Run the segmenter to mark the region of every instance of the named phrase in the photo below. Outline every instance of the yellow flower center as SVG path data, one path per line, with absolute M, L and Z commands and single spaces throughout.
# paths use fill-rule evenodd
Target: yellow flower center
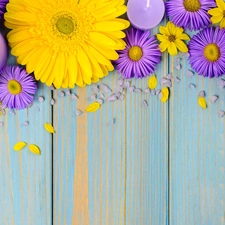
M 223 17 L 225 17 L 225 10 L 223 10 Z
M 13 95 L 17 95 L 21 93 L 22 91 L 22 87 L 21 85 L 18 81 L 14 80 L 10 80 L 8 83 L 8 91 Z
M 184 3 L 183 3 L 186 10 L 190 12 L 196 12 L 200 9 L 201 5 L 199 0 L 184 0 Z
M 86 6 L 77 4 L 73 4 L 73 1 L 67 1 L 60 6 L 56 4 L 50 3 L 45 6 L 38 15 L 38 21 L 35 29 L 32 30 L 35 37 L 37 35 L 40 39 L 40 45 L 46 45 L 50 46 L 53 51 L 53 59 L 59 51 L 63 54 L 76 54 L 81 47 L 86 48 L 87 44 L 90 40 L 90 34 L 93 30 L 93 24 L 95 21 L 95 19 Z
M 204 51 L 204 55 L 207 60 L 211 62 L 216 62 L 220 57 L 220 49 L 216 44 L 212 43 L 210 44 L 209 44 L 205 47 Z
M 138 46 L 134 46 L 129 49 L 129 53 L 127 54 L 129 54 L 129 58 L 134 61 L 138 61 L 142 58 L 143 54 L 143 53 L 142 49 Z
M 171 42 L 175 42 L 176 38 L 174 35 L 170 35 L 169 37 L 168 35 L 168 40 Z
M 74 30 L 74 23 L 72 19 L 67 17 L 62 17 L 58 19 L 56 23 L 56 26 L 59 32 L 60 32 L 67 35 L 72 33 Z

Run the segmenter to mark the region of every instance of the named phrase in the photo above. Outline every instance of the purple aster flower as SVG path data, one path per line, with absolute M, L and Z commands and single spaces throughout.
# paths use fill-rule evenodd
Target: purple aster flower
M 2 102 L 2 108 L 18 109 L 18 110 L 26 108 L 33 102 L 35 93 L 36 93 L 37 89 L 37 84 L 33 76 L 29 75 L 26 71 L 18 66 L 7 66 L 0 70 L 0 102 Z
M 143 31 L 132 28 L 126 33 L 127 35 L 124 41 L 128 44 L 124 50 L 118 51 L 119 55 L 119 59 L 115 61 L 115 68 L 120 72 L 123 77 L 127 79 L 132 78 L 142 78 L 151 75 L 154 71 L 157 65 L 161 60 L 161 53 L 158 47 L 157 41 L 154 36 L 150 37 L 150 31 Z
M 2 16 L 5 12 L 6 5 L 8 2 L 8 0 L 0 0 L 0 18 L 1 20 Z
M 208 10 L 215 7 L 216 5 L 214 0 L 170 0 L 165 3 L 166 5 L 166 11 L 168 16 L 172 22 L 176 25 L 184 28 L 185 29 L 189 28 L 191 30 L 198 30 L 207 26 L 211 23 L 210 19 L 210 15 L 208 14 Z
M 212 78 L 213 77 L 217 77 L 222 76 L 225 72 L 225 44 L 224 46 L 225 40 L 225 29 L 221 29 L 218 27 L 214 28 L 212 27 L 210 28 L 206 28 L 200 32 L 192 38 L 189 44 L 189 52 L 190 54 L 189 59 L 191 66 L 199 75 Z

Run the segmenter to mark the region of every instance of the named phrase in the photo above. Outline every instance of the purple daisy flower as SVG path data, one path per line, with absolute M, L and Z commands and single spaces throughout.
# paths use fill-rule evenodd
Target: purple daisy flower
M 142 78 L 151 75 L 154 71 L 157 65 L 161 60 L 161 53 L 158 47 L 158 44 L 156 39 L 154 36 L 150 37 L 150 31 L 143 31 L 133 28 L 131 28 L 128 32 L 127 30 L 125 41 L 128 44 L 124 50 L 118 51 L 119 55 L 119 59 L 115 61 L 115 68 L 120 72 L 123 77 L 127 79 L 132 78 Z
M 5 108 L 16 109 L 18 110 L 26 108 L 33 102 L 35 93 L 36 93 L 37 89 L 37 84 L 33 76 L 29 75 L 26 71 L 18 66 L 7 66 L 0 70 L 0 102 L 2 102 L 2 107 Z
M 6 5 L 8 2 L 8 0 L 0 0 L 0 18 L 1 20 L 2 16 L 5 12 Z
M 166 7 L 166 11 L 168 16 L 172 22 L 176 25 L 184 28 L 185 29 L 189 28 L 191 30 L 198 30 L 207 26 L 211 23 L 210 19 L 210 15 L 208 14 L 208 10 L 215 7 L 216 5 L 214 0 L 170 0 L 165 3 Z
M 212 78 L 213 77 L 217 77 L 222 76 L 225 72 L 225 44 L 224 46 L 225 40 L 225 29 L 221 29 L 218 27 L 214 28 L 212 27 L 210 28 L 206 28 L 200 32 L 192 38 L 189 44 L 189 55 L 190 53 L 189 59 L 191 66 L 199 75 Z

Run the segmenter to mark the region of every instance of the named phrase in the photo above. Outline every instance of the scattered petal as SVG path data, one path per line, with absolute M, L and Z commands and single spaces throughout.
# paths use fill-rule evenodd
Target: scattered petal
M 105 85 L 103 89 L 105 93 L 111 93 L 112 91 L 109 87 Z
M 179 83 L 181 81 L 179 77 L 175 77 L 174 80 L 175 82 Z
M 50 87 L 51 92 L 52 91 L 56 89 L 55 88 L 52 84 Z
M 29 145 L 29 150 L 33 153 L 39 155 L 41 155 L 41 151 L 40 151 L 39 147 L 33 144 Z
M 93 91 L 96 93 L 97 93 L 101 90 L 100 89 L 98 85 L 96 85 L 93 87 Z M 106 86 L 107 85 L 102 84 L 103 88 L 103 90 Z M 104 85 L 104 86 L 103 87 L 103 85 Z
M 26 142 L 19 142 L 14 145 L 14 149 L 15 151 L 19 151 L 23 149 L 27 144 Z
M 203 91 L 203 90 L 199 92 L 199 96 L 204 97 L 206 96 L 205 91 Z
M 122 101 L 124 100 L 124 95 L 120 95 L 119 99 Z
M 67 90 L 66 93 L 66 95 L 69 95 L 67 96 L 71 95 L 71 90 Z
M 106 96 L 102 93 L 100 93 L 100 98 L 104 99 L 105 97 Z
M 117 88 L 117 92 L 118 92 L 122 93 L 124 89 L 124 88 L 120 86 L 120 87 Z
M 108 102 L 112 102 L 118 100 L 118 98 L 115 93 L 113 94 L 111 94 L 108 98 Z
M 181 64 L 177 64 L 175 67 L 178 71 L 181 70 L 182 67 Z
M 38 98 L 39 102 L 44 102 L 45 98 L 42 96 L 41 96 Z
M 225 80 L 224 79 L 220 79 L 218 82 L 218 87 L 219 85 L 220 89 L 223 89 L 225 86 Z
M 0 116 L 4 116 L 6 113 L 5 109 L 1 108 L 0 109 Z
M 104 102 L 104 100 L 100 98 L 96 100 L 101 106 Z
M 218 99 L 219 97 L 215 95 L 210 98 L 211 103 L 215 103 Z
M 77 109 L 75 113 L 77 115 L 75 116 L 80 116 L 82 113 L 83 112 Z
M 176 57 L 176 62 L 177 64 L 181 62 L 182 59 L 179 57 L 177 59 Z
M 172 80 L 173 78 L 172 74 L 170 73 L 171 74 L 167 74 L 166 79 Z
M 52 134 L 55 133 L 54 127 L 50 124 L 49 123 L 45 123 L 44 126 L 47 132 L 52 133 Z
M 169 97 L 169 88 L 168 87 L 164 87 L 161 91 L 162 95 L 161 102 L 165 103 L 165 101 L 166 103 Z
M 148 85 L 149 89 L 153 90 L 154 89 L 155 89 L 158 83 L 157 79 L 155 75 L 154 75 L 150 77 L 148 81 Z
M 61 91 L 60 95 L 61 97 L 65 97 L 65 95 L 66 95 L 64 91 Z
M 207 103 L 205 98 L 200 96 L 198 99 L 198 104 L 204 109 L 208 108 L 207 107 Z
M 134 93 L 135 87 L 134 86 L 130 86 L 129 88 L 128 86 L 128 92 L 132 93 L 133 91 Z
M 86 112 L 87 112 L 91 113 L 97 111 L 101 106 L 102 105 L 98 102 L 94 102 L 92 103 L 87 107 Z
M 90 97 L 90 100 L 94 100 L 98 97 L 97 96 L 96 94 L 92 94 Z
M 53 105 L 55 104 L 55 100 L 53 98 L 50 100 L 50 104 Z
M 121 78 L 117 80 L 117 84 L 118 86 L 122 86 L 124 84 L 124 80 Z
M 129 81 L 125 81 L 123 87 L 126 88 L 130 87 L 131 83 Z
M 170 80 L 164 77 L 162 77 L 161 80 L 161 85 L 163 86 L 168 82 L 170 82 Z
M 11 115 L 16 115 L 16 113 L 14 109 L 11 109 L 10 112 Z
M 156 94 L 156 90 L 151 90 L 151 95 L 155 96 Z
M 225 111 L 221 110 L 220 109 L 217 113 L 220 118 L 224 117 L 225 113 Z
M 150 89 L 148 87 L 144 89 L 144 91 L 146 94 L 150 94 Z
M 71 96 L 72 101 L 73 100 L 77 100 L 78 98 L 78 96 L 77 95 L 73 93 Z
M 24 126 L 28 126 L 29 125 L 29 121 L 25 121 L 23 124 Z
M 144 100 L 141 102 L 141 106 L 144 107 L 148 107 L 148 104 L 146 100 Z
M 194 89 L 197 87 L 193 84 L 191 82 L 189 85 L 189 88 Z
M 0 122 L 0 127 L 4 127 L 4 122 Z
M 40 112 L 40 109 L 37 105 L 35 109 L 36 109 L 36 111 Z
M 159 89 L 156 91 L 156 95 L 159 95 L 161 93 L 161 89 Z
M 115 125 L 115 118 L 114 118 L 108 122 L 108 126 L 112 126 Z
M 186 77 L 190 77 L 194 76 L 194 74 L 191 70 L 187 70 L 186 75 L 188 76 Z
M 136 93 L 141 93 L 143 91 L 139 88 L 135 88 L 134 91 Z

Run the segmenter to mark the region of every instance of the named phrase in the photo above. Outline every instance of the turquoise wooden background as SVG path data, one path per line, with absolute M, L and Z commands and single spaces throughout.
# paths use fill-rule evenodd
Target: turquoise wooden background
M 225 225 L 225 175 L 224 171 L 225 159 L 225 120 L 217 117 L 217 110 L 225 108 L 224 90 L 219 89 L 217 83 L 219 79 L 204 79 L 196 75 L 191 78 L 186 77 L 186 72 L 189 67 L 186 57 L 182 56 L 182 69 L 178 71 L 175 67 L 176 58 L 169 57 L 165 52 L 162 62 L 156 72 L 158 80 L 170 72 L 181 79 L 180 83 L 173 82 L 169 101 L 165 104 L 161 103 L 157 97 L 141 93 L 127 93 L 124 101 L 119 101 L 112 103 L 105 102 L 99 111 L 93 114 L 84 114 L 75 117 L 76 108 L 84 110 L 89 103 L 88 98 L 92 93 L 92 87 L 82 88 L 76 88 L 71 91 L 79 96 L 79 101 L 72 100 L 69 96 L 61 97 L 59 91 L 50 91 L 45 85 L 40 85 L 33 107 L 17 112 L 15 116 L 9 112 L 0 118 L 5 125 L 0 131 L 0 225 L 158 225 Z M 37 144 L 42 152 L 41 156 L 37 156 L 25 149 L 21 152 L 14 152 L 13 145 L 19 141 Z M 197 97 L 200 90 L 205 90 L 209 105 L 207 110 L 201 109 L 197 103 Z M 116 88 L 116 81 L 119 76 L 115 71 L 101 81 L 112 89 Z M 47 122 L 52 123 L 57 133 L 52 136 L 45 131 L 43 126 Z M 148 79 L 133 80 L 131 84 L 143 89 L 147 86 Z M 215 94 L 219 95 L 219 99 L 214 105 L 209 103 L 209 97 Z M 145 108 L 141 107 L 141 100 L 147 100 L 149 106 Z M 108 126 L 108 122 L 115 117 L 116 121 L 115 126 Z M 44 96 L 45 100 L 42 104 L 38 100 L 38 96 Z M 56 104 L 51 107 L 50 102 L 51 98 L 56 99 Z M 187 86 L 191 83 L 195 84 L 197 89 L 191 89 Z M 9 64 L 15 63 L 14 57 L 9 57 Z M 24 121 L 29 121 L 30 126 L 23 126 Z M 159 32 L 157 27 L 152 33 Z M 36 111 L 36 107 L 40 107 L 40 112 Z

